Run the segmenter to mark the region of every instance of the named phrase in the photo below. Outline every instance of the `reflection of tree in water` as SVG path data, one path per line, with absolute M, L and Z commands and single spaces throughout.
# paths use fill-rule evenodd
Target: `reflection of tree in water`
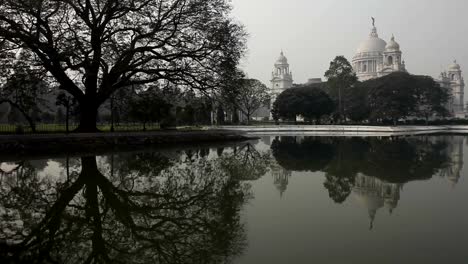
M 326 179 L 324 186 L 328 190 L 330 198 L 337 203 L 343 203 L 350 194 L 355 182 L 355 178 L 359 171 L 359 167 L 361 162 L 366 159 L 365 155 L 369 147 L 369 142 L 362 138 L 350 138 L 346 140 L 342 140 L 335 138 L 332 142 L 336 148 L 336 153 L 334 157 L 327 166 L 323 169 L 325 173 Z
M 301 139 L 294 137 L 278 137 L 273 140 L 271 146 L 272 152 L 278 164 L 287 170 L 296 171 L 312 171 L 310 172 L 320 171 L 329 164 L 330 160 L 334 157 L 335 153 L 334 154 L 335 148 L 328 140 L 330 139 L 317 140 L 316 138 L 308 137 Z
M 249 186 L 234 178 L 225 167 L 230 163 L 223 158 L 216 160 L 201 159 L 183 164 L 173 164 L 164 157 L 150 153 L 101 158 L 87 157 L 81 158 L 82 172 L 71 174 L 67 181 L 49 181 L 47 177 L 38 177 L 37 171 L 29 169 L 22 174 L 1 183 L 0 211 L 2 228 L 0 232 L 0 256 L 3 263 L 219 263 L 228 262 L 242 251 L 245 245 L 245 232 L 238 213 L 250 196 Z
M 344 202 L 350 194 L 355 184 L 356 176 L 360 174 L 371 177 L 375 177 L 386 182 L 403 184 L 415 180 L 429 179 L 447 167 L 452 157 L 446 150 L 455 141 L 449 140 L 434 140 L 430 137 L 386 138 L 330 138 L 310 137 L 302 140 L 291 137 L 283 137 L 274 139 L 271 146 L 273 154 L 276 160 L 283 168 L 294 171 L 325 171 L 326 179 L 324 184 L 331 198 L 338 203 Z
M 271 161 L 271 157 L 270 153 L 262 153 L 256 150 L 249 142 L 238 147 L 234 147 L 233 153 L 226 153 L 222 155 L 221 163 L 220 164 L 224 171 L 225 171 L 235 179 L 243 181 L 253 181 L 258 179 L 265 175 L 268 171 L 268 167 Z

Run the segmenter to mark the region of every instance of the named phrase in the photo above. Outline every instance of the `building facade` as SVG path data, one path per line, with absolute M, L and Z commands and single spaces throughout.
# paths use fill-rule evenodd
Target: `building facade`
M 369 35 L 359 46 L 355 55 L 352 60 L 352 66 L 359 80 L 364 81 L 384 76 L 394 72 L 407 72 L 406 66 L 400 46 L 395 40 L 393 35 L 388 43 L 379 37 L 375 23 L 375 19 L 373 19 L 373 26 Z M 449 89 L 451 95 L 451 99 L 447 105 L 447 109 L 453 118 L 465 118 L 464 95 L 465 86 L 460 65 L 455 62 L 449 66 L 447 71 L 441 73 L 440 78 L 435 80 L 443 87 Z
M 352 60 L 352 65 L 356 74 L 360 81 L 363 81 L 380 77 L 395 72 L 406 72 L 405 62 L 402 58 L 402 53 L 400 49 L 400 45 L 395 41 L 395 37 L 393 35 L 388 43 L 379 37 L 375 23 L 373 23 L 373 27 L 368 38 L 363 41 L 359 46 L 355 55 Z
M 443 87 L 448 89 L 451 93 L 451 97 L 447 106 L 447 110 L 448 110 L 452 117 L 459 118 L 465 118 L 466 114 L 465 115 L 464 96 L 465 84 L 460 65 L 455 61 L 449 66 L 448 70 L 441 73 L 439 79 L 437 80 L 439 84 Z
M 274 68 L 272 73 L 271 86 L 271 104 L 270 108 L 272 108 L 272 104 L 276 101 L 277 96 L 287 89 L 292 88 L 293 86 L 293 78 L 291 70 L 290 72 L 289 64 L 287 59 L 284 55 L 283 51 L 281 51 L 280 55 L 275 64 L 274 63 Z

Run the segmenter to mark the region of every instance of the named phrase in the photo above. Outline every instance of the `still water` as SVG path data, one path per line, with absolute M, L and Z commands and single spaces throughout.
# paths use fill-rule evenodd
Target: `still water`
M 372 138 L 285 137 L 265 137 L 257 141 L 133 152 L 111 153 L 78 157 L 64 155 L 31 160 L 5 160 L 0 167 L 0 263 L 269 263 L 468 263 L 468 186 L 465 164 L 466 140 L 464 136 L 418 136 L 414 137 Z

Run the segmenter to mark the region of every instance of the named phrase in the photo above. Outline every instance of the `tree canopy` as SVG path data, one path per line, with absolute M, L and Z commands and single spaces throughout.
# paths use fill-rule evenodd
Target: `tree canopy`
M 347 59 L 343 56 L 337 56 L 334 60 L 330 62 L 329 69 L 325 72 L 325 76 L 327 79 L 327 84 L 326 86 L 328 93 L 335 103 L 336 107 L 337 114 L 340 119 L 345 119 L 347 116 L 347 96 L 354 86 L 358 81 L 358 79 L 351 65 Z
M 334 109 L 334 105 L 331 99 L 321 88 L 314 85 L 304 85 L 304 86 L 288 89 L 279 95 L 273 105 L 273 113 L 276 118 L 291 120 L 295 120 L 297 115 L 303 116 L 306 120 L 319 122 L 323 116 L 331 114 Z
M 411 75 L 403 72 L 397 72 L 383 77 L 367 81 L 362 83 L 363 89 L 367 90 L 368 97 L 366 101 L 370 110 L 370 119 L 377 120 L 382 120 L 386 119 L 391 120 L 395 123 L 400 119 L 406 118 L 410 116 L 421 116 L 426 117 L 434 115 L 445 115 L 445 105 L 449 97 L 449 92 L 434 81 L 431 77 Z
M 189 89 L 207 90 L 216 88 L 223 74 L 234 69 L 245 50 L 245 32 L 242 26 L 232 20 L 229 14 L 232 4 L 227 0 L 44 0 L 39 1 L 21 0 L 2 0 L 0 12 L 0 41 L 7 42 L 9 48 L 23 48 L 25 52 L 33 55 L 31 63 L 46 70 L 58 84 L 58 88 L 66 91 L 76 98 L 81 107 L 80 130 L 86 132 L 95 131 L 97 110 L 115 91 L 125 87 L 155 83 L 161 86 L 171 84 Z
M 267 86 L 258 80 L 254 79 L 241 79 L 238 83 L 239 87 L 234 92 L 235 94 L 233 95 L 235 104 L 240 111 L 247 117 L 247 124 L 250 121 L 252 114 L 263 106 L 267 105 L 270 100 L 269 90 Z

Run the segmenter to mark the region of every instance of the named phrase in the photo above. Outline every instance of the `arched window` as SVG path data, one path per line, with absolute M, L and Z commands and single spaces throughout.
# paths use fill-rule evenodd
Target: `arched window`
M 455 80 L 456 79 L 455 76 L 456 78 L 455 74 L 451 74 L 451 80 Z
M 363 64 L 362 71 L 363 72 L 367 72 L 367 64 Z
M 387 59 L 387 61 L 389 65 L 393 65 L 393 57 L 391 56 L 390 55 Z

